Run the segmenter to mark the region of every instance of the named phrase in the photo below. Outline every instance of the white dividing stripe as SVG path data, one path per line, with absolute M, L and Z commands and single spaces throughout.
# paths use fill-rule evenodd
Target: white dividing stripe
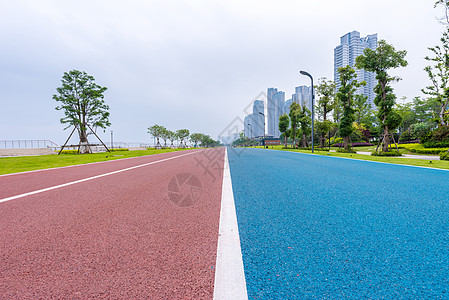
M 230 171 L 227 153 L 227 148 L 225 154 L 221 205 L 219 227 L 219 231 L 216 266 L 215 273 L 214 300 L 244 300 L 248 299 L 240 242 L 237 219 L 234 200 L 232 186 Z
M 181 157 L 199 152 L 197 151 L 180 155 L 164 159 L 143 164 L 123 169 L 102 174 L 82 179 L 67 183 L 38 190 L 5 198 L 0 199 L 0 203 L 20 198 L 40 193 L 60 188 L 76 184 L 103 177 L 119 173 L 138 168 L 154 164 Z

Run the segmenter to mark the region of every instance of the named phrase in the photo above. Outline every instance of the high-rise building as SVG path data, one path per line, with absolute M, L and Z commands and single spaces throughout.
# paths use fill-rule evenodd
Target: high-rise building
M 265 129 L 264 124 L 265 126 L 265 122 L 264 113 L 264 102 L 261 100 L 255 100 L 253 104 L 253 113 L 248 115 L 244 117 L 244 135 L 249 138 L 262 137 L 264 136 Z
M 377 47 L 377 34 L 368 35 L 361 38 L 359 31 L 354 31 L 344 35 L 340 39 L 340 44 L 334 50 L 334 82 L 335 80 L 337 91 L 341 85 L 340 82 L 340 77 L 337 69 L 349 65 L 353 68 L 357 57 L 363 54 L 364 49 L 369 48 L 375 50 Z M 365 94 L 368 98 L 368 102 L 374 107 L 373 101 L 375 96 L 374 89 L 377 83 L 374 73 L 363 70 L 355 69 L 358 81 L 366 81 L 366 86 L 361 87 L 357 90 L 357 94 Z
M 255 137 L 257 137 L 264 136 L 265 132 L 265 125 L 264 106 L 264 102 L 261 100 L 255 100 L 253 106 L 253 113 L 252 115 L 253 127 L 252 129 Z
M 290 99 L 286 101 L 283 104 L 282 115 L 284 114 L 289 115 L 290 110 L 290 106 L 293 102 L 293 99 Z
M 267 93 L 267 134 L 269 135 L 273 135 L 274 137 L 275 129 L 275 125 L 276 105 L 273 96 L 278 92 L 277 88 L 268 88 Z
M 295 94 L 292 94 L 292 100 L 297 103 L 301 105 L 302 107 L 305 106 L 311 111 L 312 111 L 312 100 L 311 87 L 307 86 L 303 85 L 305 86 L 301 86 L 295 87 Z
M 273 119 L 271 120 L 270 118 L 268 122 L 273 124 L 272 132 L 268 131 L 268 135 L 272 135 L 274 137 L 278 137 L 280 136 L 279 125 L 279 118 L 282 114 L 283 104 L 285 101 L 285 92 L 281 91 L 279 91 L 272 95 L 272 101 L 274 104 L 274 113 L 273 111 L 271 115 L 269 113 L 269 116 Z

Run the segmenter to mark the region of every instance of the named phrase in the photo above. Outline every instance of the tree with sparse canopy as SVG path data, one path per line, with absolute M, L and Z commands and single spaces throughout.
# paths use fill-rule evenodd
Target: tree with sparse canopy
M 293 147 L 296 148 L 296 139 L 297 129 L 299 125 L 299 116 L 301 108 L 301 107 L 298 103 L 294 102 L 290 105 L 290 107 L 289 116 L 291 124 L 291 136 L 293 140 Z
M 78 132 L 80 148 L 80 153 L 87 153 L 91 152 L 88 141 L 89 129 L 94 134 L 97 128 L 101 128 L 105 129 L 112 124 L 109 121 L 109 106 L 105 104 L 104 97 L 104 93 L 108 88 L 96 84 L 94 77 L 89 75 L 85 72 L 73 70 L 68 72 L 64 72 L 62 79 L 62 86 L 57 88 L 58 94 L 53 95 L 53 99 L 60 103 L 55 110 L 62 110 L 65 116 L 59 120 L 63 124 L 68 124 L 67 128 L 74 126 Z
M 447 28 L 441 39 L 441 46 L 437 45 L 438 46 L 427 48 L 434 53 L 433 57 L 426 56 L 424 59 L 434 64 L 424 68 L 432 83 L 432 85 L 425 88 L 422 92 L 435 98 L 439 104 L 438 121 L 439 127 L 447 125 L 444 118 L 447 113 L 447 111 L 449 100 L 449 28 Z
M 161 147 L 159 139 L 161 138 L 166 127 L 159 125 L 156 124 L 148 128 L 148 132 L 149 134 L 157 139 L 157 142 L 156 147 Z
M 285 115 L 280 116 L 279 121 L 279 131 L 283 133 L 284 134 L 285 146 L 286 148 L 287 146 L 287 139 L 288 135 L 287 133 L 289 126 L 290 121 L 288 115 L 284 114 Z
M 183 145 L 183 141 L 188 137 L 189 137 L 190 133 L 188 129 L 181 129 L 176 131 L 176 134 L 180 141 L 180 146 L 185 147 L 185 145 Z
M 191 141 L 195 142 L 194 143 L 194 147 L 198 147 L 199 142 L 202 140 L 203 134 L 201 133 L 192 133 L 190 136 Z
M 361 94 L 358 94 L 354 96 L 354 104 L 355 120 L 358 124 L 362 124 L 365 120 L 371 116 L 371 106 L 367 100 L 369 98 L 365 95 Z
M 360 82 L 356 81 L 357 75 L 352 67 L 348 65 L 348 66 L 339 68 L 341 87 L 339 89 L 337 93 L 337 97 L 343 108 L 343 113 L 339 127 L 340 134 L 344 139 L 344 149 L 349 151 L 349 140 L 354 130 L 353 124 L 355 120 L 354 108 L 353 107 L 354 95 L 357 88 L 362 86 L 366 84 L 364 81 Z
M 332 123 L 327 118 L 328 114 L 333 110 L 335 94 L 336 84 L 331 80 L 327 80 L 325 76 L 319 79 L 319 83 L 316 87 L 317 94 L 319 98 L 317 108 L 318 119 L 323 121 L 317 122 L 317 126 L 321 133 L 320 146 L 324 148 L 325 134 L 331 129 Z
M 170 137 L 170 130 L 169 130 L 164 127 L 162 127 L 160 136 L 164 142 L 164 147 L 167 147 L 167 143 L 166 142 Z
M 298 119 L 300 127 L 300 131 L 302 136 L 301 142 L 302 140 L 302 147 L 306 147 L 308 146 L 307 137 L 311 132 L 311 113 L 309 109 L 308 110 L 304 104 L 303 106 L 299 108 Z
M 388 148 L 390 141 L 390 131 L 392 127 L 397 127 L 398 115 L 394 112 L 393 107 L 395 104 L 396 97 L 390 84 L 400 80 L 400 78 L 388 75 L 387 71 L 393 68 L 404 67 L 408 65 L 407 61 L 404 59 L 408 51 L 396 51 L 395 48 L 384 40 L 379 40 L 378 47 L 374 50 L 367 48 L 364 50 L 364 54 L 356 58 L 356 67 L 367 71 L 374 72 L 378 81 L 378 83 L 374 90 L 376 94 L 374 102 L 378 109 L 377 116 L 383 129 L 383 137 L 380 144 L 382 152 L 388 152 Z

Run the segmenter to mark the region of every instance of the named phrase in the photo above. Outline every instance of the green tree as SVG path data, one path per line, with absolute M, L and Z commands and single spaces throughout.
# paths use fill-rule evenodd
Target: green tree
M 355 95 L 354 96 L 354 105 L 355 121 L 359 124 L 365 123 L 365 124 L 369 122 L 369 118 L 371 114 L 371 105 L 367 102 L 368 97 L 362 94 L 357 94 Z
M 356 67 L 367 71 L 374 72 L 378 81 L 378 83 L 374 90 L 376 94 L 374 102 L 377 107 L 378 111 L 377 115 L 380 122 L 380 125 L 383 129 L 383 137 L 381 141 L 381 147 L 383 152 L 388 152 L 390 132 L 390 128 L 393 127 L 397 116 L 391 116 L 394 114 L 393 107 L 395 103 L 396 96 L 393 92 L 393 88 L 389 85 L 393 82 L 400 80 L 400 78 L 388 75 L 387 71 L 393 68 L 404 67 L 408 65 L 407 61 L 404 59 L 407 53 L 405 50 L 401 51 L 396 51 L 395 48 L 384 40 L 379 40 L 378 47 L 374 50 L 367 48 L 364 50 L 364 54 L 356 58 Z
M 189 130 L 187 129 L 181 129 L 176 131 L 176 135 L 179 139 L 180 141 L 180 145 L 181 147 L 185 147 L 185 144 L 184 146 L 183 142 L 190 134 Z
M 447 0 L 439 0 L 435 2 L 434 7 L 441 6 L 439 7 L 443 7 L 444 15 L 444 16 L 438 18 L 441 24 L 448 25 L 449 25 L 449 1 Z
M 418 139 L 421 139 L 433 130 L 430 124 L 426 123 L 422 122 L 424 123 L 416 123 L 411 125 L 410 131 L 413 136 Z
M 440 40 L 442 45 L 427 48 L 433 53 L 433 57 L 426 56 L 425 59 L 433 64 L 424 68 L 424 69 L 428 75 L 432 85 L 426 87 L 422 92 L 436 99 L 439 104 L 438 121 L 439 126 L 447 125 L 444 117 L 447 112 L 449 97 L 449 27 L 448 27 Z
M 317 111 L 318 119 L 323 121 L 316 123 L 317 127 L 321 134 L 320 145 L 322 147 L 324 147 L 325 137 L 326 133 L 330 130 L 332 123 L 328 119 L 328 114 L 334 109 L 335 101 L 335 93 L 336 87 L 335 83 L 331 80 L 327 80 L 325 76 L 319 79 L 319 83 L 316 87 L 317 94 L 319 98 L 317 107 Z
M 299 126 L 302 137 L 301 142 L 302 140 L 302 147 L 308 147 L 307 136 L 309 136 L 311 132 L 311 113 L 309 109 L 307 109 L 305 105 L 299 108 L 298 119 L 300 127 Z
M 434 123 L 438 124 L 439 122 L 438 114 L 440 105 L 438 102 L 438 100 L 432 97 L 426 98 L 415 97 L 413 100 L 413 110 L 415 121 L 412 123 L 423 122 Z
M 169 130 L 164 127 L 162 127 L 160 136 L 164 142 L 164 147 L 167 147 L 167 143 L 166 142 L 170 137 L 170 130 Z
M 280 116 L 279 121 L 279 131 L 283 133 L 284 136 L 285 146 L 287 149 L 287 133 L 290 123 L 290 121 L 288 115 L 284 114 L 285 115 Z
M 61 81 L 63 86 L 56 88 L 58 94 L 54 94 L 52 98 L 60 103 L 55 110 L 62 110 L 65 116 L 59 120 L 63 124 L 69 124 L 64 129 L 74 126 L 78 132 L 81 153 L 87 153 L 91 152 L 88 140 L 89 130 L 90 128 L 92 133 L 96 131 L 96 128 L 105 128 L 111 125 L 109 121 L 109 106 L 105 104 L 104 97 L 104 93 L 108 88 L 96 84 L 94 77 L 89 75 L 85 71 L 72 70 L 64 73 Z
M 169 139 L 171 143 L 170 147 L 174 147 L 174 142 L 176 138 L 176 133 L 174 131 L 168 130 L 167 131 L 168 139 Z
M 147 131 L 149 134 L 157 139 L 157 143 L 156 147 L 161 147 L 159 139 L 161 138 L 163 133 L 165 129 L 165 127 L 161 126 L 156 124 L 148 128 L 148 131 Z
M 323 121 L 315 121 L 315 126 L 320 134 L 320 147 L 323 148 L 324 148 L 326 138 L 326 134 L 330 131 L 334 124 L 334 123 L 329 120 L 325 120 Z
M 338 71 L 340 74 L 340 79 L 341 85 L 337 93 L 337 97 L 343 108 L 343 113 L 341 119 L 339 128 L 340 130 L 340 134 L 344 139 L 344 149 L 349 151 L 349 140 L 354 130 L 353 125 L 355 120 L 355 116 L 353 107 L 354 95 L 357 88 L 366 84 L 366 82 L 358 82 L 356 79 L 357 75 L 352 67 L 348 65 L 348 66 L 339 68 Z
M 201 133 L 192 133 L 190 136 L 191 141 L 195 142 L 194 143 L 194 147 L 198 147 L 199 143 L 202 139 L 203 134 Z
M 338 97 L 335 97 L 332 105 L 333 109 L 332 113 L 333 121 L 336 123 L 340 123 L 342 114 L 343 114 L 343 107 Z
M 401 136 L 404 132 L 408 130 L 410 126 L 414 123 L 413 112 L 413 103 L 409 102 L 408 103 L 404 103 L 402 104 L 396 103 L 394 110 L 401 118 L 401 123 L 399 126 L 399 135 Z
M 322 117 L 323 120 L 327 120 L 328 115 L 333 109 L 333 101 L 334 103 L 336 84 L 331 80 L 327 80 L 325 76 L 319 79 L 319 84 L 315 87 L 317 92 L 318 100 L 317 108 L 318 108 L 317 112 L 319 120 Z
M 290 105 L 290 108 L 289 115 L 291 126 L 291 135 L 293 142 L 293 147 L 296 148 L 296 138 L 297 130 L 299 123 L 299 115 L 301 108 L 301 107 L 298 103 L 294 102 Z

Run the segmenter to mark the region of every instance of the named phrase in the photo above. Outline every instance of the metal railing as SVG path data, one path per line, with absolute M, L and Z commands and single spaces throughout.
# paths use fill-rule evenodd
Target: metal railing
M 27 149 L 46 148 L 59 148 L 60 146 L 52 141 L 50 140 L 1 140 L 0 143 L 0 149 Z

